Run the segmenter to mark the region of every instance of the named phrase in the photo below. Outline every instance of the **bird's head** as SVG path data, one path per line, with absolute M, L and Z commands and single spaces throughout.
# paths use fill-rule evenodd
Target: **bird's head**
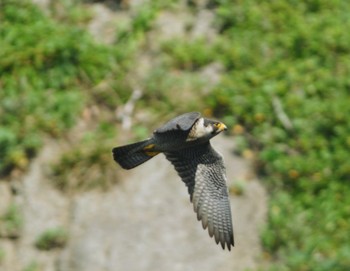
M 227 128 L 225 124 L 221 122 L 204 118 L 199 118 L 194 125 L 191 130 L 188 138 L 187 141 L 191 141 L 199 139 L 200 141 L 204 140 L 208 140 L 213 137 L 225 130 L 227 130 Z
M 208 125 L 211 125 L 213 128 L 213 132 L 211 133 L 218 134 L 223 131 L 226 131 L 227 130 L 227 126 L 223 123 L 218 121 L 211 121 L 213 122 Z

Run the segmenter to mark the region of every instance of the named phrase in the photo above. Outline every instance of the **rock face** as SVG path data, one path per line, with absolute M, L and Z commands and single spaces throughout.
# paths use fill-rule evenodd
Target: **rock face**
M 146 163 L 130 171 L 122 171 L 122 181 L 106 192 L 91 192 L 79 193 L 73 196 L 64 195 L 55 190 L 44 175 L 52 153 L 58 152 L 58 146 L 51 142 L 33 162 L 27 176 L 23 180 L 16 200 L 20 204 L 24 218 L 21 237 L 15 244 L 5 240 L 0 241 L 0 246 L 5 252 L 5 259 L 1 266 L 2 271 L 21 271 L 32 264 L 45 271 L 148 270 L 243 270 L 258 267 L 261 250 L 259 242 L 259 229 L 263 224 L 266 211 L 266 193 L 258 181 L 249 179 L 250 171 L 248 163 L 233 154 L 234 146 L 234 138 L 221 135 L 212 140 L 212 144 L 224 157 L 227 169 L 228 185 L 232 186 L 237 182 L 243 183 L 243 195 L 231 195 L 231 204 L 235 236 L 235 246 L 230 252 L 222 250 L 201 226 L 197 220 L 185 186 L 177 175 L 171 164 L 160 154 Z M 68 230 L 69 236 L 68 244 L 64 249 L 47 252 L 40 251 L 34 246 L 37 236 L 47 229 L 60 226 Z
M 231 201 L 236 243 L 236 247 L 230 252 L 222 250 L 208 235 L 197 221 L 186 188 L 170 164 L 161 154 L 143 165 L 130 171 L 124 172 L 122 184 L 115 187 L 105 194 L 87 193 L 74 198 L 72 205 L 72 219 L 70 229 L 70 243 L 60 256 L 59 271 L 132 270 L 229 270 L 243 270 L 256 267 L 260 251 L 259 238 L 259 227 L 262 225 L 266 210 L 266 196 L 264 190 L 258 182 L 253 180 L 246 181 L 245 193 L 241 196 L 232 196 Z M 231 154 L 234 147 L 232 138 L 225 138 L 221 136 L 214 140 L 214 146 L 224 155 L 227 167 L 227 171 L 230 185 L 236 180 L 244 180 L 249 170 L 245 162 Z
M 42 233 L 49 229 L 60 227 L 66 228 L 69 222 L 70 202 L 69 198 L 50 185 L 50 181 L 47 176 L 46 171 L 48 168 L 49 164 L 59 151 L 60 147 L 56 142 L 52 141 L 46 143 L 39 156 L 32 163 L 27 174 L 16 184 L 16 193 L 8 200 L 20 208 L 20 215 L 23 219 L 18 239 L 15 243 L 5 239 L 0 239 L 0 249 L 4 248 L 4 258 L 0 265 L 0 270 L 9 271 L 21 271 L 32 266 L 38 266 L 39 270 L 51 271 L 55 270 L 55 258 L 59 255 L 60 251 L 51 251 L 50 253 L 39 251 L 35 246 L 35 242 Z M 6 186 L 11 187 L 5 182 L 2 187 Z

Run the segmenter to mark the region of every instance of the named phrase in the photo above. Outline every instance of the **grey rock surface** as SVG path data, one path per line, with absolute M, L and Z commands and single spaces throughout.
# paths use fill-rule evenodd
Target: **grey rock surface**
M 246 182 L 245 193 L 240 196 L 232 196 L 231 201 L 236 244 L 231 252 L 224 251 L 209 237 L 207 232 L 202 229 L 200 224 L 196 219 L 186 188 L 170 164 L 163 156 L 159 155 L 141 166 L 130 171 L 124 171 L 122 184 L 114 187 L 109 192 L 102 194 L 93 192 L 80 195 L 73 200 L 72 219 L 69 245 L 60 257 L 59 271 L 132 270 L 204 270 L 242 270 L 257 267 L 260 253 L 259 230 L 263 223 L 266 212 L 266 194 L 262 186 L 255 180 L 248 180 L 244 181 L 249 174 L 249 168 L 245 162 L 231 153 L 234 147 L 233 139 L 221 136 L 216 138 L 213 144 L 224 156 L 226 162 L 229 185 L 238 180 Z
M 231 195 L 231 203 L 235 236 L 235 246 L 231 252 L 223 251 L 201 226 L 197 220 L 185 186 L 177 175 L 171 164 L 160 154 L 141 166 L 129 171 L 122 171 L 122 181 L 106 192 L 94 191 L 76 194 L 72 196 L 62 194 L 51 185 L 46 173 L 49 164 L 62 148 L 54 142 L 49 142 L 31 165 L 29 172 L 22 181 L 16 200 L 21 207 L 24 221 L 20 239 L 16 242 L 0 239 L 0 247 L 6 254 L 0 266 L 3 271 L 21 271 L 34 263 L 43 271 L 150 270 L 244 270 L 260 266 L 261 248 L 259 238 L 259 231 L 264 222 L 267 207 L 265 190 L 257 180 L 252 180 L 249 165 L 246 161 L 234 155 L 234 138 L 220 135 L 212 140 L 214 146 L 224 157 L 227 169 L 228 185 L 233 186 L 237 182 L 244 183 L 243 195 Z M 58 226 L 66 228 L 69 233 L 69 243 L 64 249 L 45 252 L 38 250 L 35 246 L 35 241 L 43 231 Z M 2 194 L 5 195 L 9 192 L 2 186 Z
M 55 271 L 55 259 L 58 255 L 60 251 L 52 251 L 48 253 L 39 250 L 34 246 L 39 236 L 47 230 L 59 227 L 66 228 L 69 222 L 69 207 L 70 202 L 69 197 L 61 193 L 52 185 L 50 180 L 47 176 L 47 170 L 50 164 L 60 151 L 60 146 L 54 141 L 49 141 L 45 146 L 40 154 L 31 165 L 30 169 L 21 182 L 22 186 L 18 201 L 21 207 L 23 218 L 24 220 L 21 237 L 18 242 L 16 251 L 17 257 L 18 270 L 22 270 L 34 263 L 38 263 L 39 267 L 46 271 Z

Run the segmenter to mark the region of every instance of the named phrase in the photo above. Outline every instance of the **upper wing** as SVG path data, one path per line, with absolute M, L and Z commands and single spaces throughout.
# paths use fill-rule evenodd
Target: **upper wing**
M 202 224 L 204 229 L 208 228 L 209 234 L 212 238 L 214 234 L 216 243 L 221 243 L 222 248 L 226 247 L 230 250 L 234 243 L 231 212 L 226 183 L 226 175 L 222 157 L 211 146 L 209 142 L 208 143 L 188 148 L 177 152 L 165 153 L 166 157 L 174 166 L 179 175 L 187 186 L 198 220 L 202 220 Z
M 155 130 L 154 133 L 162 133 L 179 130 L 182 131 L 187 131 L 192 127 L 196 120 L 200 118 L 200 113 L 196 112 L 190 112 L 176 117 L 165 124 L 161 127 Z

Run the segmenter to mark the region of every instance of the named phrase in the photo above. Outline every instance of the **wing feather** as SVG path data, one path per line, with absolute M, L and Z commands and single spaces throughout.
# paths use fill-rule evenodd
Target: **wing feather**
M 229 251 L 234 244 L 231 212 L 226 181 L 225 167 L 221 155 L 216 152 L 211 146 L 209 142 L 207 143 L 184 149 L 180 151 L 165 153 L 166 157 L 174 166 L 179 175 L 186 185 L 190 195 L 190 199 L 194 206 L 194 210 L 197 214 L 197 219 L 201 221 L 204 229 L 208 228 L 208 232 L 211 237 L 213 236 L 217 244 L 220 243 L 224 249 L 226 244 Z

